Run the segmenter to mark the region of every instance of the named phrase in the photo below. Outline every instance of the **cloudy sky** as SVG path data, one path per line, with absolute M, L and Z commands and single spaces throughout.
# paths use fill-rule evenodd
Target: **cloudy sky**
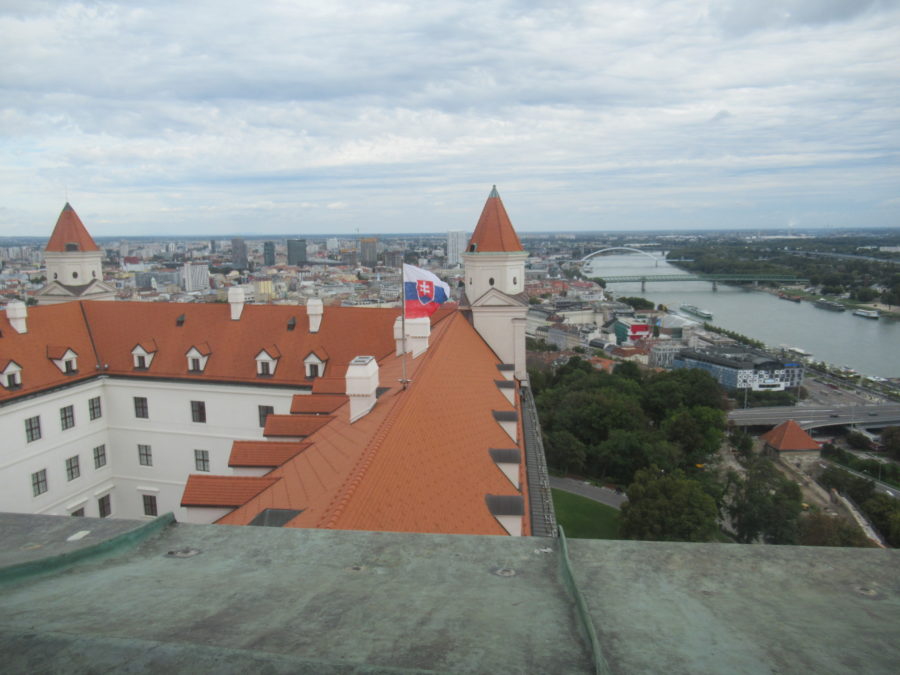
M 520 231 L 567 230 L 900 226 L 900 2 L 893 0 L 603 0 L 410 2 L 402 0 L 67 2 L 3 0 L 0 14 L 0 235 L 47 235 L 67 197 L 94 235 L 369 232 L 437 232 L 472 228 L 494 182 Z

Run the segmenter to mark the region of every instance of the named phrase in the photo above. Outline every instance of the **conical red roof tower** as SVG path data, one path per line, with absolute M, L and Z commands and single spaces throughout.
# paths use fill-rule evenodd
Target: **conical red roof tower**
M 58 219 L 45 251 L 61 253 L 71 251 L 101 251 L 88 232 L 77 214 L 67 201 Z
M 466 250 L 470 252 L 519 252 L 524 250 L 514 229 L 497 190 L 496 185 L 494 185 L 488 197 L 478 222 Z

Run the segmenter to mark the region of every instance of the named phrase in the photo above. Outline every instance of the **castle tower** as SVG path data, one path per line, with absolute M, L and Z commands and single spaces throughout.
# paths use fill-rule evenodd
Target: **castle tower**
M 528 304 L 524 294 L 525 280 L 525 259 L 529 256 L 524 250 L 514 229 L 495 185 L 488 197 L 477 225 L 462 257 L 465 269 L 465 297 L 461 305 L 462 309 L 470 311 L 474 326 L 503 362 L 515 365 L 515 376 L 521 380 L 526 378 L 525 357 L 525 329 Z
M 66 203 L 58 219 L 44 253 L 47 275 L 47 285 L 38 292 L 36 296 L 39 304 L 55 304 L 72 300 L 85 299 L 113 300 L 115 295 L 115 289 L 103 282 L 102 267 L 103 252 L 96 244 L 71 205 Z

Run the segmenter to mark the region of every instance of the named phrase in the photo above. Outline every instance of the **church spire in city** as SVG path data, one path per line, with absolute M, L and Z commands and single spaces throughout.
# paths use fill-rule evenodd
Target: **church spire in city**
M 520 252 L 524 250 L 514 229 L 495 185 L 494 185 L 488 197 L 474 232 L 466 248 L 467 252 L 481 253 L 486 252 Z

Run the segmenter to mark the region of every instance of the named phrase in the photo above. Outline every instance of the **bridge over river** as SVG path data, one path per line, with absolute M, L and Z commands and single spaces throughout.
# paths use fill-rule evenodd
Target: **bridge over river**
M 662 275 L 646 275 L 604 276 L 600 277 L 606 284 L 619 283 L 631 283 L 640 282 L 642 290 L 645 290 L 646 283 L 673 282 L 703 282 L 712 283 L 714 290 L 718 283 L 751 282 L 755 285 L 762 281 L 790 285 L 808 285 L 809 280 L 792 276 L 778 275 L 753 274 L 664 274 Z

